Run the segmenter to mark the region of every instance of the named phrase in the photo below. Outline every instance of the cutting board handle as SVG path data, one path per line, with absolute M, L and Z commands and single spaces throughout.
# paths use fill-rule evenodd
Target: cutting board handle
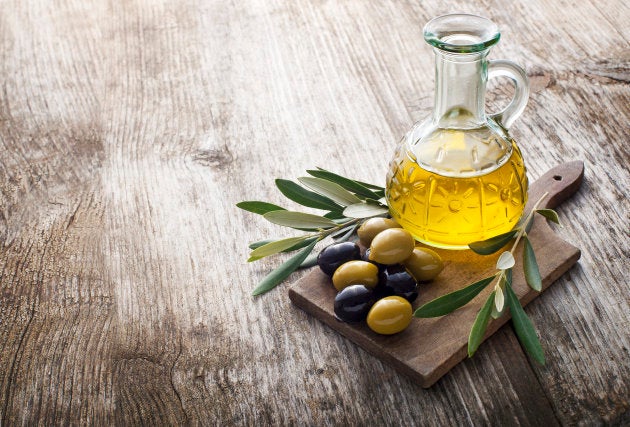
M 555 166 L 534 182 L 529 189 L 528 205 L 526 211 L 530 210 L 535 202 L 547 191 L 549 195 L 540 207 L 552 209 L 556 207 L 575 193 L 579 189 L 583 179 L 584 173 L 584 163 L 581 161 L 572 161 Z

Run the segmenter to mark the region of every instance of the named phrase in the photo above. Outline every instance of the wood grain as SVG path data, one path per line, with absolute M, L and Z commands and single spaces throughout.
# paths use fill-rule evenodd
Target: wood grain
M 462 425 L 627 424 L 630 388 L 628 271 L 630 178 L 627 167 L 630 111 L 630 11 L 626 1 L 568 2 L 468 0 L 462 3 L 391 1 L 246 0 L 242 2 L 137 0 L 122 2 L 66 0 L 56 2 L 3 0 L 0 6 L 0 424 L 185 424 Z M 544 368 L 531 365 L 508 328 L 500 330 L 473 359 L 462 362 L 427 392 L 291 305 L 285 287 L 257 299 L 249 296 L 256 283 L 282 260 L 278 257 L 247 265 L 248 241 L 284 235 L 286 231 L 237 210 L 234 203 L 248 199 L 267 200 L 293 209 L 273 187 L 274 177 L 295 178 L 317 165 L 369 182 L 383 183 L 388 157 L 402 134 L 432 109 L 433 57 L 420 32 L 427 19 L 454 10 L 479 13 L 492 18 L 502 30 L 502 40 L 490 57 L 510 59 L 526 67 L 534 88 L 527 110 L 511 130 L 523 150 L 531 181 L 563 161 L 583 160 L 588 174 L 578 196 L 558 208 L 564 224 L 561 237 L 584 250 L 579 264 L 526 309 L 538 329 L 548 362 Z M 510 91 L 498 81 L 488 100 L 494 111 Z

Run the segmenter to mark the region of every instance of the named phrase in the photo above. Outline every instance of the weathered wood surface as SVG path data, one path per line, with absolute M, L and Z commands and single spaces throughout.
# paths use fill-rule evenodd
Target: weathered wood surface
M 114 2 L 1 1 L 0 5 L 0 424 L 302 424 L 620 424 L 629 423 L 630 372 L 629 229 L 630 11 L 627 2 L 469 1 L 457 5 L 440 2 L 288 1 L 144 1 Z M 317 164 L 369 182 L 382 183 L 389 154 L 404 131 L 432 108 L 432 54 L 421 38 L 421 28 L 430 17 L 454 10 L 479 13 L 496 20 L 504 35 L 491 58 L 507 58 L 526 66 L 534 89 L 527 109 L 512 131 L 524 151 L 531 180 L 562 161 L 584 159 L 587 177 L 580 192 L 559 209 L 565 227 L 559 232 L 583 251 L 579 264 L 527 307 L 546 351 L 547 366 L 537 367 L 525 357 L 508 325 L 483 344 L 475 357 L 460 364 L 427 391 L 290 304 L 284 286 L 258 299 L 248 296 L 255 285 L 279 260 L 274 258 L 246 265 L 247 241 L 279 235 L 285 231 L 233 208 L 242 199 L 263 199 L 290 206 L 273 187 L 274 177 L 294 178 Z M 501 85 L 489 99 L 494 106 L 510 92 Z

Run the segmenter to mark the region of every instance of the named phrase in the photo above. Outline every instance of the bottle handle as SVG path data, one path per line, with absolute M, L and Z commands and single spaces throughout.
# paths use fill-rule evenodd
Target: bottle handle
M 508 77 L 513 81 L 515 88 L 514 97 L 505 109 L 496 113 L 489 116 L 501 124 L 504 128 L 508 129 L 524 110 L 528 101 L 529 95 L 529 83 L 528 78 L 524 70 L 519 65 L 507 60 L 490 60 L 488 63 L 488 79 L 496 77 Z

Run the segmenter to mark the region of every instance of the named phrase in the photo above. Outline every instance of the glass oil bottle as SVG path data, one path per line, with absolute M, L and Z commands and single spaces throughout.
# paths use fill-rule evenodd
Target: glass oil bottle
M 390 164 L 387 176 L 386 197 L 392 217 L 419 241 L 432 246 L 450 249 L 465 249 L 469 243 L 487 239 L 510 230 L 518 223 L 527 201 L 528 182 L 523 158 L 519 149 L 508 133 L 508 128 L 524 110 L 529 94 L 527 77 L 522 68 L 509 61 L 487 59 L 489 48 L 498 42 L 500 35 L 497 26 L 487 19 L 472 15 L 457 14 L 438 17 L 429 22 L 424 29 L 425 40 L 435 49 L 435 91 L 434 106 L 431 116 L 414 126 L 402 139 Z M 485 92 L 488 79 L 496 76 L 507 76 L 515 83 L 515 94 L 510 104 L 501 112 L 491 115 L 485 113 Z

